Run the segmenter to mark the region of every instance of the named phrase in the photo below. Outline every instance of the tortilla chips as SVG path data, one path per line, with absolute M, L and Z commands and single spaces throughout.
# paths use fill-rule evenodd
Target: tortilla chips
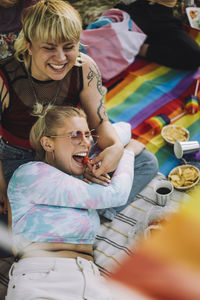
M 172 170 L 168 176 L 168 178 L 174 186 L 176 188 L 181 188 L 186 189 L 191 187 L 195 185 L 199 180 L 200 174 L 199 175 L 199 170 L 195 167 L 191 165 L 182 165 L 184 166 L 179 166 Z
M 175 143 L 177 141 L 182 141 L 180 142 L 187 141 L 189 137 L 188 131 L 185 128 L 178 125 L 169 125 L 163 128 L 163 133 L 162 133 L 164 138 L 167 141 L 171 143 Z

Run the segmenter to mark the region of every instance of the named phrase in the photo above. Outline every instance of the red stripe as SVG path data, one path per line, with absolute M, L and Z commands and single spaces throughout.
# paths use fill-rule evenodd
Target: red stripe
M 12 135 L 11 133 L 10 133 L 6 130 L 1 127 L 3 126 L 0 126 L 0 134 L 5 141 L 9 143 L 8 144 L 12 146 L 25 148 L 29 149 L 33 149 L 32 148 L 30 144 L 29 140 L 25 140 Z

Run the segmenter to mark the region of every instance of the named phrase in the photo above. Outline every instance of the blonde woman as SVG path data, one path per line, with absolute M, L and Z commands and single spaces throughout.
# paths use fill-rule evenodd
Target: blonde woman
M 28 8 L 22 17 L 22 29 L 15 44 L 16 55 L 0 63 L 0 92 L 2 119 L 0 130 L 2 138 L 0 142 L 0 189 L 1 193 L 0 202 L 5 202 L 7 184 L 14 171 L 19 165 L 34 159 L 34 152 L 29 141 L 30 130 L 36 119 L 34 114 L 40 112 L 49 104 L 60 106 L 81 106 L 86 113 L 90 129 L 94 129 L 99 138 L 97 143 L 102 152 L 93 160 L 94 164 L 99 163 L 99 168 L 94 170 L 86 169 L 84 176 L 89 181 L 104 184 L 103 175 L 115 170 L 123 153 L 124 148 L 114 128 L 109 121 L 104 104 L 101 77 L 96 63 L 88 56 L 79 52 L 79 40 L 82 29 L 81 19 L 77 11 L 67 2 L 60 0 L 42 0 Z M 154 155 L 145 150 L 143 145 L 135 140 L 135 146 L 138 154 L 136 158 L 134 167 L 136 176 L 133 183 L 133 187 L 128 202 L 130 203 L 136 194 L 153 178 L 157 171 L 157 161 Z M 113 218 L 117 212 L 114 209 L 109 218 Z M 7 207 L 4 205 L 4 213 Z
M 57 107 L 53 106 L 48 108 L 40 117 L 31 130 L 31 143 L 35 149 L 38 160 L 21 165 L 14 173 L 9 183 L 8 192 L 12 215 L 12 230 L 14 237 L 14 250 L 16 257 L 16 261 L 10 269 L 10 278 L 6 300 L 36 299 L 81 300 L 107 300 L 112 299 L 104 287 L 99 287 L 96 281 L 100 279 L 99 270 L 93 262 L 93 242 L 100 226 L 99 217 L 96 209 L 105 208 L 126 204 L 131 188 L 134 174 L 133 169 L 135 145 L 133 139 L 128 143 L 112 179 L 105 178 L 103 186 L 95 183 L 89 184 L 71 175 L 83 175 L 85 167 L 84 157 L 88 156 L 91 146 L 91 137 L 98 139 L 88 127 L 85 114 L 82 110 L 72 107 L 63 106 Z M 91 164 L 91 168 L 96 170 L 96 165 Z
M 128 12 L 137 25 L 147 34 L 147 38 L 140 50 L 140 56 L 144 57 L 150 61 L 173 68 L 185 70 L 196 70 L 200 65 L 200 47 L 192 37 L 184 30 L 182 22 L 173 15 L 173 8 L 176 4 L 177 0 L 157 0 L 153 1 L 149 0 L 141 0 L 131 1 L 121 0 L 126 4 L 120 4 L 116 6 Z

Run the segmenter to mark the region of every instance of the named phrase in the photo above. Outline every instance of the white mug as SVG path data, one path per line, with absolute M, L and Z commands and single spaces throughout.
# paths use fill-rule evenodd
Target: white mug
M 154 187 L 154 190 L 156 197 L 157 204 L 161 206 L 165 206 L 168 200 L 170 200 L 171 195 L 174 190 L 174 188 L 171 182 L 167 180 L 160 180 L 162 181 L 158 181 Z

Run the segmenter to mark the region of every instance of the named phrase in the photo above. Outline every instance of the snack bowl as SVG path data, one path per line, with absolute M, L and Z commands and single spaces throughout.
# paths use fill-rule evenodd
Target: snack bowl
M 179 190 L 186 190 L 195 186 L 199 181 L 200 177 L 200 173 L 199 169 L 194 166 L 189 164 L 184 164 L 186 165 L 182 165 L 178 166 L 171 170 L 168 176 L 168 180 L 173 184 L 174 188 L 178 189 Z
M 162 128 L 161 134 L 163 138 L 168 144 L 172 145 L 176 144 L 174 143 L 178 141 L 184 142 L 182 141 L 188 141 L 190 136 L 189 131 L 185 128 L 179 125 L 167 125 Z

